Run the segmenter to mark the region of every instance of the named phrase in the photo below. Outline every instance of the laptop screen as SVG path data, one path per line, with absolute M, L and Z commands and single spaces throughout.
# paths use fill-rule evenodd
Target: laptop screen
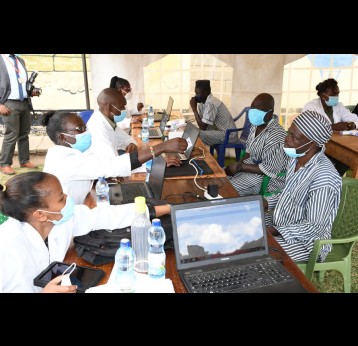
M 168 104 L 166 110 L 166 112 L 169 116 L 171 113 L 174 101 L 172 97 L 169 97 Z
M 262 196 L 261 195 L 250 196 L 213 200 L 172 206 L 172 219 L 176 258 L 178 269 L 192 268 L 208 264 L 218 263 L 256 256 L 264 255 L 268 253 L 263 206 L 262 201 Z

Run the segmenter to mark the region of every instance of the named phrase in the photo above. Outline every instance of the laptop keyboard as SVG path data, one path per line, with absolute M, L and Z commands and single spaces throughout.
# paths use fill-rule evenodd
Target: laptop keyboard
M 149 129 L 149 135 L 152 136 L 156 136 L 161 135 L 158 130 L 157 128 L 152 128 L 154 129 Z
M 228 269 L 214 271 L 197 274 L 187 275 L 187 281 L 191 288 L 193 293 L 225 293 L 225 292 L 245 290 L 252 288 L 258 288 L 282 282 L 293 280 L 292 276 L 287 272 L 279 262 L 275 261 L 266 262 L 235 267 Z
M 143 185 L 142 183 L 138 184 L 134 183 L 132 184 L 123 184 L 121 185 L 121 189 L 123 197 L 123 200 L 129 202 L 134 201 L 134 198 L 138 196 L 143 196 L 147 198 L 149 197 L 147 191 Z

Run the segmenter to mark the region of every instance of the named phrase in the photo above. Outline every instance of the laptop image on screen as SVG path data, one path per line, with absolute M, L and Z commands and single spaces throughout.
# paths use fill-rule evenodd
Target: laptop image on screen
M 166 113 L 166 111 L 164 111 L 163 114 L 160 124 L 159 128 L 157 127 L 153 127 L 149 128 L 149 139 L 160 138 L 164 137 L 163 136 L 163 135 L 167 121 L 169 121 L 170 117 L 170 114 Z
M 165 153 L 161 154 L 165 157 L 168 156 L 173 156 L 177 157 L 181 160 L 184 161 L 189 159 L 194 148 L 196 142 L 199 135 L 199 129 L 191 123 L 187 123 L 182 137 L 183 138 L 187 140 L 188 146 L 186 150 L 183 154 L 179 153 Z
M 166 162 L 164 158 L 160 155 L 153 159 L 151 171 L 148 182 L 134 182 L 122 183 L 118 184 L 110 185 L 110 204 L 115 205 L 121 204 L 130 203 L 134 202 L 134 198 L 138 196 L 143 196 L 147 198 L 151 198 L 160 199 L 161 197 L 165 173 L 166 166 Z
M 166 113 L 170 116 L 173 106 L 174 101 L 172 97 L 169 97 L 167 107 L 166 109 Z M 164 112 L 156 112 L 154 115 L 154 121 L 161 121 Z
M 293 277 L 279 261 L 269 256 L 269 251 L 266 232 L 262 199 L 261 195 L 212 200 L 201 202 L 172 205 L 171 214 L 177 271 L 188 292 L 196 293 L 273 292 L 306 292 L 298 280 Z

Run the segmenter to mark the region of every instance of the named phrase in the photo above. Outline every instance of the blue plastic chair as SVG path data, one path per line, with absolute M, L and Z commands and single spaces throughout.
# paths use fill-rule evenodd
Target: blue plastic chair
M 221 144 L 217 144 L 210 146 L 210 151 L 211 155 L 214 155 L 214 148 L 217 153 L 217 159 L 218 163 L 221 167 L 225 167 L 224 166 L 226 148 L 234 148 L 237 162 L 240 158 L 240 154 L 241 150 L 246 150 L 246 141 L 250 130 L 251 124 L 249 120 L 248 113 L 251 107 L 245 107 L 234 119 L 236 122 L 244 114 L 246 114 L 246 117 L 244 125 L 242 128 L 228 129 L 226 131 L 224 142 Z M 238 143 L 229 143 L 230 135 L 233 132 L 237 132 L 242 130 Z
M 87 110 L 85 111 L 79 112 L 78 114 L 83 120 L 85 124 L 87 123 L 92 114 L 93 114 L 94 110 Z

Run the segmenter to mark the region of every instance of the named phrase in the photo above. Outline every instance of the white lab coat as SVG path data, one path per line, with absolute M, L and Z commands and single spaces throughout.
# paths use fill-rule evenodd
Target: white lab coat
M 131 143 L 137 145 L 136 141 L 129 135 L 123 130 L 116 126 L 115 131 L 111 126 L 105 116 L 98 110 L 96 110 L 88 121 L 86 125 L 92 136 L 92 143 L 90 149 L 94 153 L 99 156 L 112 158 L 118 155 L 118 150 L 120 149 L 125 150 L 127 146 Z
M 92 230 L 104 228 L 109 229 L 122 228 L 130 225 L 135 215 L 134 203 L 114 206 L 105 205 L 91 209 L 84 205 L 76 205 L 74 208 L 74 216 L 62 225 L 55 225 L 51 231 L 48 238 L 48 249 L 40 234 L 30 224 L 10 218 L 0 226 L 0 292 L 38 292 L 43 289 L 33 285 L 33 279 L 53 261 L 63 261 L 74 236 L 86 234 Z
M 354 122 L 356 125 L 357 130 L 358 128 L 358 117 L 355 113 L 351 113 L 347 108 L 346 109 L 340 101 L 336 106 L 333 106 L 333 115 L 334 123 L 343 122 Z M 330 120 L 326 114 L 322 105 L 320 97 L 305 104 L 302 110 L 302 112 L 308 110 L 316 111 L 324 116 L 330 121 Z
M 57 145 L 48 149 L 45 159 L 43 171 L 53 174 L 58 178 L 62 186 L 64 193 L 70 195 L 74 200 L 75 204 L 82 204 L 91 188 L 94 180 L 101 176 L 110 177 L 122 176 L 123 177 L 130 176 L 131 172 L 131 166 L 130 157 L 127 153 L 120 156 L 112 156 L 112 158 L 99 156 L 88 150 L 83 153 L 79 150 L 63 146 Z

